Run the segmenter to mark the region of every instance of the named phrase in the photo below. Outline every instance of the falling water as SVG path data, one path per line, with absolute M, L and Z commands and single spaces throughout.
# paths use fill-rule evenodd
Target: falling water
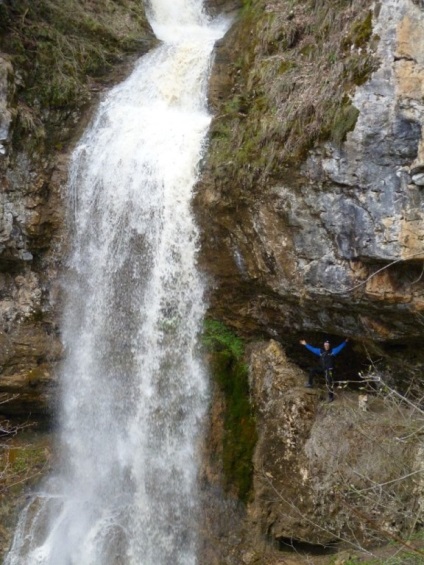
M 202 281 L 196 269 L 197 232 L 189 202 L 210 118 L 206 108 L 206 89 L 211 53 L 215 41 L 225 33 L 226 22 L 208 22 L 197 0 L 151 0 L 150 22 L 162 45 L 142 58 L 129 78 L 105 97 L 93 122 L 75 150 L 71 164 L 69 188 L 73 235 L 73 246 L 67 278 L 67 298 L 63 328 L 66 356 L 61 375 L 61 462 L 59 471 L 34 495 L 21 515 L 6 565 L 97 565 L 122 564 L 145 565 L 192 564 L 196 562 L 196 446 L 207 397 L 207 378 L 196 354 L 196 342 L 204 311 Z

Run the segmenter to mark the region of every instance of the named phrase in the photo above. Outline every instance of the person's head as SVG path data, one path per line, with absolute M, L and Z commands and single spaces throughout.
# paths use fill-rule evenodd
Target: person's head
M 324 343 L 324 348 L 327 352 L 330 348 L 330 344 L 329 340 L 326 340 Z

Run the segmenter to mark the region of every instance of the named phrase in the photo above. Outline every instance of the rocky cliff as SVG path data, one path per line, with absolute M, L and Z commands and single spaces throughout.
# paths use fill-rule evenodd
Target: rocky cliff
M 234 26 L 218 46 L 210 91 L 211 106 L 215 115 L 196 199 L 196 209 L 203 231 L 201 262 L 210 279 L 210 316 L 226 323 L 253 348 L 248 356 L 251 403 L 258 433 L 253 458 L 253 489 L 246 517 L 257 548 L 265 539 L 282 547 L 286 544 L 369 546 L 411 531 L 422 521 L 420 501 L 421 445 L 415 430 L 421 419 L 420 402 L 402 396 L 413 391 L 421 397 L 424 360 L 421 344 L 423 334 L 424 252 L 423 240 L 424 4 L 410 0 L 335 2 L 308 0 L 274 2 L 244 2 Z M 336 344 L 349 335 L 350 343 L 339 363 L 339 379 L 351 382 L 338 390 L 335 404 L 322 404 L 326 394 L 302 388 L 313 356 L 298 344 L 300 338 L 319 346 L 327 335 Z M 371 397 L 363 392 L 368 375 L 374 381 Z M 260 557 L 252 549 L 242 561 L 256 563 Z M 276 339 L 284 349 L 273 342 L 252 345 L 262 339 Z M 413 425 L 408 433 L 400 421 Z M 218 399 L 225 389 L 218 385 Z M 411 477 L 409 485 L 401 477 Z
M 202 261 L 215 283 L 211 296 L 211 315 L 227 321 L 247 335 L 263 334 L 276 337 L 284 344 L 292 358 L 302 363 L 296 344 L 300 336 L 321 340 L 323 335 L 353 337 L 356 344 L 357 359 L 384 359 L 394 372 L 400 364 L 403 375 L 407 364 L 420 373 L 423 361 L 419 345 L 423 330 L 423 133 L 423 6 L 410 0 L 378 2 L 316 2 L 307 0 L 295 2 L 246 2 L 238 21 L 217 50 L 215 73 L 211 85 L 211 104 L 217 114 L 212 127 L 210 147 L 198 193 L 197 206 L 204 233 Z
M 0 391 L 3 413 L 26 417 L 50 416 L 55 391 L 56 367 L 62 353 L 59 328 L 61 287 L 60 280 L 68 237 L 65 218 L 67 161 L 72 144 L 79 134 L 102 90 L 129 72 L 130 58 L 147 50 L 153 41 L 153 35 L 147 22 L 142 4 L 136 1 L 83 3 L 75 0 L 66 3 L 41 1 L 36 3 L 25 0 L 6 1 L 0 3 Z

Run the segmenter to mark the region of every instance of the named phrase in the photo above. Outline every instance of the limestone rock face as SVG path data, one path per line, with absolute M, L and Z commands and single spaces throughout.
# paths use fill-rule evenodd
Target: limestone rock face
M 422 165 L 424 109 L 423 97 L 424 79 L 424 39 L 419 31 L 424 21 L 424 11 L 408 2 L 384 2 L 372 28 L 380 38 L 377 50 L 380 67 L 363 86 L 358 88 L 353 97 L 353 104 L 360 112 L 354 131 L 347 134 L 347 140 L 339 151 L 328 145 L 323 151 L 310 155 L 304 171 L 316 187 L 329 183 L 334 190 L 331 195 L 319 193 L 310 216 L 304 219 L 310 223 L 312 213 L 319 213 L 325 231 L 333 236 L 338 257 L 345 260 L 418 260 L 423 258 L 423 194 L 414 181 L 420 178 L 416 173 Z M 410 293 L 405 299 L 413 310 L 421 306 L 422 296 Z M 354 278 L 345 266 L 340 266 L 347 281 L 354 282 Z M 336 284 L 328 289 L 338 291 Z M 325 282 L 315 279 L 323 287 Z
M 420 514 L 418 469 L 422 468 L 422 457 L 416 435 L 402 425 L 412 416 L 413 428 L 420 425 L 409 410 L 380 396 L 336 389 L 336 402 L 326 405 L 323 383 L 313 390 L 305 389 L 306 370 L 313 361 L 298 343 L 300 337 L 317 346 L 326 335 L 337 345 L 345 335 L 352 339 L 337 370 L 344 380 L 356 379 L 373 364 L 403 390 L 422 384 L 423 355 L 424 245 L 423 187 L 424 101 L 424 5 L 408 0 L 341 2 L 312 3 L 305 0 L 290 3 L 257 1 L 244 8 L 231 30 L 217 47 L 209 94 L 211 109 L 214 113 L 208 154 L 204 161 L 195 204 L 202 231 L 201 266 L 210 276 L 210 315 L 231 325 L 237 333 L 250 339 L 265 335 L 278 340 L 254 346 L 249 360 L 252 403 L 257 419 L 258 441 L 254 457 L 253 501 L 248 506 L 247 540 L 256 531 L 253 548 L 260 546 L 265 537 L 279 543 L 371 545 L 412 528 L 416 512 Z
M 308 35 L 315 24 L 305 2 L 296 2 L 290 14 L 285 3 L 261 3 L 242 16 L 220 45 L 210 91 L 211 105 L 216 114 L 211 133 L 210 152 L 204 166 L 196 203 L 204 233 L 202 263 L 215 282 L 210 296 L 212 314 L 250 335 L 263 331 L 283 342 L 290 354 L 302 333 L 319 340 L 324 335 L 349 335 L 367 346 L 368 354 L 389 358 L 389 363 L 408 363 L 423 335 L 424 280 L 422 276 L 424 229 L 423 205 L 424 41 L 424 11 L 422 5 L 408 0 L 390 0 L 381 3 L 361 2 L 342 15 L 339 41 L 336 28 L 325 44 L 320 83 L 309 56 L 316 38 Z M 340 106 L 328 116 L 313 85 L 325 84 L 324 74 L 328 72 L 330 79 L 338 71 L 341 84 L 327 87 L 326 98 L 339 97 Z M 391 347 L 402 342 L 404 349 L 403 362 L 398 350 Z M 326 9 L 341 12 L 342 7 L 329 2 Z M 359 63 L 369 57 L 368 68 L 358 70 Z M 322 132 L 317 131 L 318 113 L 322 112 Z M 274 83 L 265 81 L 272 66 Z M 340 51 L 332 64 L 332 49 Z M 299 151 L 287 154 L 292 144 Z M 357 354 L 366 356 L 359 345 Z M 295 88 L 296 99 L 289 98 Z M 351 79 L 343 83 L 350 71 Z

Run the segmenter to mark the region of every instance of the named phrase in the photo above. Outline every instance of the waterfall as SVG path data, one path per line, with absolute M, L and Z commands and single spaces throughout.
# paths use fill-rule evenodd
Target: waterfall
M 202 279 L 195 266 L 198 236 L 191 208 L 191 197 L 210 119 L 206 106 L 206 88 L 213 45 L 229 25 L 224 21 L 209 22 L 197 0 L 151 0 L 149 7 L 151 25 L 162 44 L 139 61 L 130 77 L 105 96 L 93 121 L 74 151 L 69 176 L 69 210 L 72 247 L 65 277 L 66 301 L 62 331 L 66 354 L 60 376 L 60 459 L 57 470 L 31 498 L 20 517 L 6 565 L 161 565 L 196 564 L 196 490 L 199 432 L 208 397 L 207 377 L 197 354 L 197 341 L 204 312 Z

